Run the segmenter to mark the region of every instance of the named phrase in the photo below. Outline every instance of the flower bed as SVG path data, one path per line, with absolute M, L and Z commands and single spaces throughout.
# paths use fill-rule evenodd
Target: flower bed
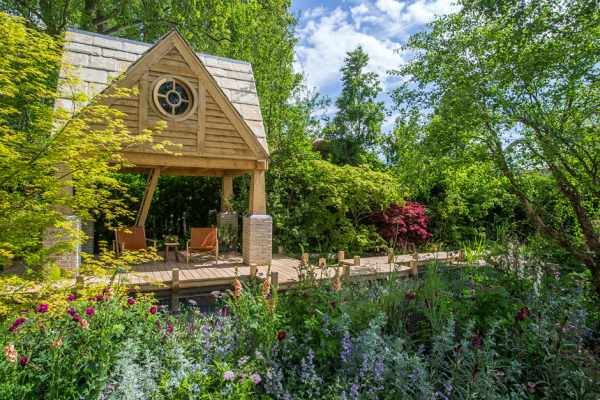
M 269 282 L 244 284 L 238 281 L 229 293 L 214 292 L 220 307 L 212 314 L 192 305 L 189 314 L 174 316 L 148 298 L 134 298 L 116 286 L 99 288 L 93 297 L 80 298 L 66 293 L 64 305 L 40 303 L 15 308 L 3 317 L 3 345 L 6 357 L 1 363 L 0 398 L 190 399 L 195 398 L 405 399 L 486 398 L 594 398 L 598 396 L 597 301 L 586 274 L 573 273 L 563 276 L 558 266 L 514 246 L 485 267 L 452 270 L 441 266 L 431 267 L 424 278 L 417 281 L 392 277 L 387 280 L 347 284 L 338 277 L 318 283 L 315 277 L 321 271 L 310 267 L 299 267 L 298 287 L 282 295 L 272 290 Z

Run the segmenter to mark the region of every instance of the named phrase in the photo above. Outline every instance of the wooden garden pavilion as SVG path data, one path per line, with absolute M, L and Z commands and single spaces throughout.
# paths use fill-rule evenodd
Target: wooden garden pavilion
M 136 226 L 144 226 L 159 174 L 220 177 L 222 181 L 223 195 L 221 210 L 217 217 L 217 225 L 238 227 L 238 218 L 232 211 L 229 204 L 233 191 L 232 177 L 243 174 L 251 174 L 249 213 L 243 220 L 243 263 L 248 264 L 266 265 L 271 262 L 272 248 L 272 218 L 266 214 L 265 187 L 265 172 L 268 167 L 268 148 L 251 65 L 246 62 L 195 53 L 177 29 L 173 30 L 154 45 L 69 29 L 66 35 L 64 62 L 76 67 L 82 80 L 81 89 L 92 95 L 118 86 L 126 88 L 139 87 L 139 95 L 120 98 L 108 97 L 99 101 L 103 104 L 127 114 L 122 121 L 132 133 L 154 128 L 163 120 L 168 126 L 148 144 L 129 149 L 122 155 L 136 167 L 120 169 L 124 173 L 142 173 L 148 175 L 146 189 L 136 219 Z M 57 262 L 61 267 L 73 269 L 80 263 L 76 254 L 61 256 Z M 166 141 L 178 146 L 164 145 L 171 153 L 153 149 L 154 144 Z M 62 98 L 59 103 L 66 109 L 74 109 L 74 103 Z M 122 76 L 116 83 L 109 83 L 115 76 Z M 103 129 L 102 124 L 97 124 L 93 129 Z

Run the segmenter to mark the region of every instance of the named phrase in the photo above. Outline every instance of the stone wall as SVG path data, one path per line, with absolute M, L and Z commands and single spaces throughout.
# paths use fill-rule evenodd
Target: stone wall
M 236 213 L 230 212 L 220 212 L 218 213 L 217 214 L 217 227 L 220 229 L 224 227 L 232 228 L 237 230 L 238 228 L 238 217 Z
M 80 258 L 79 254 L 81 250 L 81 245 L 78 245 L 74 251 L 69 253 L 58 255 L 54 255 L 55 260 L 54 264 L 60 268 L 74 271 L 77 270 L 80 264 Z M 50 247 L 56 245 L 58 241 L 69 240 L 71 237 L 63 235 L 61 230 L 57 229 L 46 231 L 43 242 L 43 247 Z M 68 219 L 78 225 L 78 228 L 81 229 L 81 220 L 76 216 L 67 216 Z
M 82 222 L 82 230 L 84 234 L 88 237 L 85 241 L 81 246 L 81 252 L 92 255 L 94 254 L 94 221 L 88 220 Z
M 262 266 L 270 264 L 272 259 L 272 217 L 267 215 L 251 215 L 243 217 L 243 261 L 245 265 L 255 264 Z

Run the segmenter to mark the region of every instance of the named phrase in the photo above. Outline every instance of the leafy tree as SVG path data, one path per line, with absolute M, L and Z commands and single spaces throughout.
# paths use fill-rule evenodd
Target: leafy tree
M 16 18 L 0 13 L 0 53 L 2 57 L 0 61 L 0 263 L 5 265 L 15 258 L 23 258 L 27 263 L 38 265 L 45 263 L 50 255 L 71 250 L 81 236 L 76 224 L 65 216 L 61 210 L 87 219 L 96 213 L 105 214 L 110 219 L 129 213 L 120 198 L 113 197 L 112 192 L 124 193 L 125 185 L 109 175 L 125 163 L 119 154 L 124 147 L 140 144 L 152 140 L 148 131 L 139 135 L 131 135 L 118 118 L 123 114 L 99 105 L 92 105 L 76 117 L 58 106 L 54 107 L 54 101 L 64 95 L 57 92 L 48 77 L 57 75 L 61 67 L 66 75 L 65 82 L 66 88 L 76 87 L 78 80 L 68 72 L 68 66 L 61 64 L 62 43 L 43 33 L 27 28 Z M 61 228 L 65 239 L 45 249 L 41 246 L 45 231 Z M 108 129 L 100 131 L 88 129 L 90 123 L 100 121 L 108 122 Z M 88 99 L 79 92 L 68 90 L 77 104 Z M 131 91 L 117 91 L 116 96 L 129 95 Z
M 586 266 L 591 272 L 596 289 L 600 292 L 600 239 L 598 233 L 598 202 L 600 198 L 600 148 L 597 124 L 600 105 L 600 23 L 600 5 L 595 1 L 539 0 L 489 2 L 464 0 L 460 12 L 438 18 L 429 25 L 430 30 L 414 35 L 404 49 L 415 52 L 415 59 L 396 70 L 397 75 L 410 76 L 417 88 L 406 85 L 395 93 L 397 104 L 410 104 L 433 110 L 435 127 L 431 132 L 437 141 L 460 151 L 476 150 L 488 155 L 507 181 L 510 190 L 519 201 L 532 224 Z M 574 224 L 569 226 L 554 214 L 539 194 L 544 191 L 558 193 Z M 539 190 L 530 184 L 542 176 L 546 190 Z
M 326 128 L 323 136 L 331 141 L 326 149 L 332 155 L 332 161 L 337 164 L 359 165 L 364 159 L 367 152 L 374 149 L 380 142 L 381 137 L 381 127 L 386 115 L 385 103 L 376 101 L 377 96 L 382 90 L 377 73 L 365 72 L 369 58 L 360 45 L 356 50 L 347 52 L 347 56 L 344 60 L 344 65 L 341 69 L 343 90 L 335 103 L 338 110 L 333 120 Z

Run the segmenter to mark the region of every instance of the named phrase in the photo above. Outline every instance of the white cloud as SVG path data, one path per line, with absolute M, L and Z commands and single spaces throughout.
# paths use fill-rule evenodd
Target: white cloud
M 421 29 L 424 24 L 433 20 L 435 16 L 457 11 L 457 7 L 450 4 L 455 0 L 411 0 L 407 1 L 387 0 L 348 1 L 332 10 L 322 6 L 307 10 L 302 17 L 297 32 L 299 42 L 296 48 L 297 61 L 295 66 L 297 70 L 303 70 L 307 73 L 309 85 L 314 86 L 332 97 L 336 97 L 341 89 L 339 82 L 341 75 L 340 70 L 347 51 L 354 50 L 358 45 L 362 45 L 364 50 L 370 57 L 369 70 L 379 74 L 384 88 L 389 89 L 396 87 L 404 79 L 397 77 L 389 77 L 386 72 L 396 68 L 408 58 L 411 54 L 393 52 L 407 41 L 409 35 Z

